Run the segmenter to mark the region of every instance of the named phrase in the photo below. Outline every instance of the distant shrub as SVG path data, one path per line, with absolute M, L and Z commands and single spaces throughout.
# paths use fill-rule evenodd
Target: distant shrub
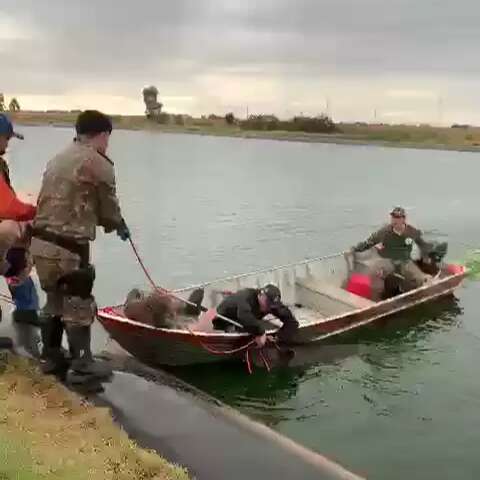
M 193 121 L 193 125 L 199 127 L 211 127 L 215 124 L 212 121 L 204 119 L 197 119 Z
M 330 133 L 336 130 L 335 123 L 326 115 L 322 115 L 315 117 L 294 117 L 293 122 L 298 128 L 298 130 L 310 133 Z
M 261 130 L 265 131 L 278 130 L 280 123 L 278 118 L 273 115 L 250 115 L 247 120 L 243 121 L 241 124 L 241 128 L 248 130 Z
M 174 121 L 176 125 L 180 126 L 184 126 L 185 124 L 184 118 L 183 115 L 179 114 L 178 115 L 174 115 Z
M 160 124 L 168 124 L 170 121 L 170 115 L 167 113 L 162 112 L 154 116 L 155 121 L 159 123 Z
M 334 122 L 326 115 L 322 115 L 315 117 L 298 116 L 288 121 L 280 121 L 275 115 L 252 115 L 245 121 L 241 122 L 241 128 L 248 130 L 261 130 L 266 131 L 281 130 L 285 131 L 315 133 L 330 133 L 338 130 L 338 129 Z
M 226 123 L 229 125 L 233 125 L 235 122 L 235 117 L 233 113 L 231 112 L 230 112 L 226 114 L 225 119 Z

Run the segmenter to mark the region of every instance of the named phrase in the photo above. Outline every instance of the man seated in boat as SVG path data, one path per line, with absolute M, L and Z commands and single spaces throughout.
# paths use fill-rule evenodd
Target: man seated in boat
M 135 288 L 130 291 L 127 297 L 124 307 L 124 312 L 127 317 L 138 322 L 143 323 L 159 328 L 182 328 L 186 325 L 195 322 L 200 313 L 204 295 L 204 290 L 200 288 L 193 291 L 187 300 L 191 303 L 189 304 L 180 301 L 173 297 L 159 291 L 154 291 L 150 293 L 144 292 Z
M 265 331 L 265 326 L 262 320 L 266 315 L 270 314 L 278 318 L 283 324 L 276 338 L 281 341 L 288 341 L 293 335 L 298 328 L 298 322 L 289 308 L 282 303 L 280 289 L 274 285 L 269 284 L 260 289 L 250 288 L 246 288 L 226 296 L 222 302 L 217 306 L 217 313 L 241 324 L 247 332 L 255 336 L 259 347 L 264 346 L 267 339 Z M 234 327 L 220 318 L 216 317 L 213 321 L 214 328 L 228 331 Z
M 390 223 L 374 233 L 365 241 L 361 242 L 352 249 L 353 253 L 358 252 L 362 252 L 375 247 L 380 255 L 384 260 L 381 267 L 383 279 L 395 273 L 401 279 L 402 289 L 406 291 L 419 287 L 429 280 L 431 276 L 423 272 L 412 259 L 411 256 L 414 242 L 420 248 L 422 252 L 426 251 L 430 248 L 430 244 L 423 239 L 421 231 L 408 224 L 406 220 L 406 212 L 404 208 L 400 207 L 395 207 L 390 214 Z

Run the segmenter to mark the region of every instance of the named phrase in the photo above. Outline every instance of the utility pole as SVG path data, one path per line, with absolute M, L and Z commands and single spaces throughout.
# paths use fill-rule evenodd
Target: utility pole
M 247 104 L 246 109 L 246 118 L 248 121 L 249 115 L 249 108 Z
M 443 100 L 441 96 L 439 95 L 437 103 L 437 108 L 438 120 L 439 126 L 442 126 L 443 124 Z
M 331 105 L 330 100 L 327 96 L 326 101 L 326 113 L 328 117 L 331 117 Z

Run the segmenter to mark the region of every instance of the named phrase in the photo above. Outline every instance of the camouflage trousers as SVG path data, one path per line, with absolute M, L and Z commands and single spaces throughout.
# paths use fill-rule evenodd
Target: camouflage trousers
M 431 277 L 423 272 L 414 261 L 410 260 L 406 262 L 402 262 L 397 267 L 392 260 L 384 259 L 382 266 L 383 277 L 385 277 L 396 272 L 403 277 L 402 284 L 404 291 L 408 291 L 422 286 Z
M 95 300 L 90 290 L 87 295 L 72 291 L 65 287 L 65 279 L 83 271 L 80 256 L 66 249 L 40 239 L 33 238 L 31 248 L 35 266 L 42 290 L 46 293 L 47 301 L 43 309 L 45 314 L 53 316 L 61 316 L 64 324 L 74 326 L 90 326 L 95 319 L 97 308 Z

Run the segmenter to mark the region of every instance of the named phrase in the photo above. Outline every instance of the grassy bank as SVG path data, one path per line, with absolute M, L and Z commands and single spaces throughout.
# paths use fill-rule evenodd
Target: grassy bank
M 222 119 L 198 119 L 187 117 L 182 120 L 183 125 L 175 124 L 162 125 L 148 120 L 143 116 L 123 116 L 117 115 L 112 118 L 117 129 L 145 130 L 176 133 L 189 133 L 207 135 L 309 142 L 365 145 L 370 144 L 397 147 L 447 149 L 465 151 L 480 151 L 480 128 L 476 127 L 460 128 L 443 128 L 427 126 L 387 125 L 339 124 L 340 133 L 323 134 L 281 131 L 267 131 L 245 130 L 236 125 L 229 125 Z M 19 112 L 12 117 L 18 124 L 33 125 L 73 126 L 77 113 L 66 113 Z
M 17 357 L 2 358 L 1 366 L 6 369 L 0 376 L 0 479 L 98 480 L 125 480 L 129 479 L 156 480 L 187 480 L 188 476 L 184 470 L 170 464 L 156 454 L 139 448 L 113 421 L 108 409 L 95 407 L 83 401 L 51 378 L 41 375 L 33 365 Z

